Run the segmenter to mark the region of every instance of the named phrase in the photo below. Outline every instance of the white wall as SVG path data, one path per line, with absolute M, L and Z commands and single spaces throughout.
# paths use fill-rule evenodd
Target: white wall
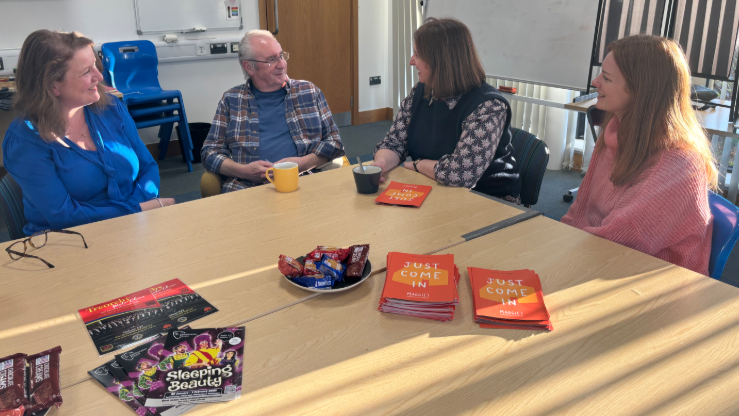
M 161 35 L 137 35 L 133 4 L 133 0 L 11 0 L 2 2 L 2 23 L 0 27 L 0 49 L 20 48 L 27 35 L 36 30 L 44 28 L 67 31 L 76 30 L 91 38 L 97 44 L 114 41 L 137 39 L 161 40 Z M 211 122 L 218 102 L 224 91 L 245 81 L 237 60 L 233 59 L 223 59 L 159 64 L 159 80 L 163 89 L 177 89 L 182 92 L 189 122 Z M 242 0 L 244 29 L 240 31 L 225 31 L 185 34 L 177 33 L 178 39 L 200 39 L 216 37 L 240 37 L 249 30 L 259 28 L 258 0 Z M 158 127 L 139 130 L 142 140 L 146 143 L 158 142 Z
M 392 107 L 392 105 L 388 105 L 388 93 L 391 80 L 389 69 L 389 31 L 390 27 L 389 0 L 359 0 L 358 18 L 359 70 L 359 90 L 358 111 L 367 111 L 381 108 Z M 381 76 L 381 84 L 369 86 L 369 76 Z
M 161 35 L 137 35 L 133 0 L 2 0 L 2 18 L 0 26 L 0 50 L 20 48 L 28 34 L 42 28 L 67 31 L 78 30 L 98 43 L 136 39 L 161 40 Z M 218 102 L 225 90 L 245 82 L 236 58 L 159 64 L 159 80 L 163 89 L 177 89 L 182 92 L 189 122 L 211 122 Z M 388 58 L 389 0 L 359 0 L 359 96 L 357 100 L 360 111 L 389 107 L 390 74 Z M 249 30 L 259 28 L 258 0 L 242 0 L 244 29 L 240 31 L 225 31 L 185 34 L 177 33 L 179 39 L 193 39 L 240 37 Z M 139 130 L 144 143 L 158 142 L 158 127 Z M 382 85 L 369 86 L 369 76 L 382 76 Z

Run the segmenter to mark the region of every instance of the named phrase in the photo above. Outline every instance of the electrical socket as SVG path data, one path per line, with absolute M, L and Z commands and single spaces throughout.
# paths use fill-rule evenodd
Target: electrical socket
M 210 53 L 213 54 L 224 54 L 228 53 L 228 48 L 226 43 L 218 43 L 214 44 L 210 44 Z
M 241 45 L 237 42 L 233 42 L 235 43 L 231 43 L 231 52 L 234 53 L 238 53 L 239 51 L 239 45 Z
M 373 76 L 375 77 L 370 77 L 370 80 L 369 85 L 377 85 L 381 84 L 381 77 L 379 76 Z
M 196 45 L 196 53 L 198 56 L 203 55 L 208 55 L 209 53 L 208 46 L 206 45 Z

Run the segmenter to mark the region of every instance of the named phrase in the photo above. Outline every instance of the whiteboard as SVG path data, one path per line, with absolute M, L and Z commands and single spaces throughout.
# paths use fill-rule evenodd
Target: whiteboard
M 453 17 L 465 23 L 470 29 L 486 73 L 492 77 L 533 83 L 577 90 L 586 90 L 596 25 L 599 1 L 595 0 L 426 0 L 425 17 Z
M 195 29 L 218 30 L 243 30 L 243 8 L 240 0 L 236 1 L 239 7 L 239 18 L 229 18 L 226 0 L 134 0 L 134 4 L 138 35 L 154 33 L 191 32 L 203 31 Z

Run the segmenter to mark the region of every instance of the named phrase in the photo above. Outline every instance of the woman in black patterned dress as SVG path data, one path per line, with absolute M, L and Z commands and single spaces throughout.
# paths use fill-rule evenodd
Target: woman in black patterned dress
M 419 82 L 404 100 L 388 134 L 375 148 L 373 165 L 381 167 L 384 173 L 397 166 L 410 155 L 412 161 L 403 162 L 403 167 L 423 174 L 444 185 L 468 188 L 520 204 L 521 183 L 511 143 L 510 128 L 511 113 L 509 103 L 495 88 L 485 83 L 485 74 L 474 45 L 469 29 L 462 23 L 453 19 L 430 19 L 414 33 L 414 53 L 409 63 L 418 70 Z

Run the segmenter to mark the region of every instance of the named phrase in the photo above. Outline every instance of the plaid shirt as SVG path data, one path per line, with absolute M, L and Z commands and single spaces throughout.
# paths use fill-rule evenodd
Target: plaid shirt
M 202 162 L 207 170 L 219 174 L 221 165 L 227 157 L 241 164 L 246 164 L 260 160 L 259 149 L 259 118 L 257 112 L 257 102 L 251 91 L 251 81 L 225 92 L 219 104 L 208 135 L 201 150 Z M 285 106 L 286 120 L 290 134 L 296 146 L 299 157 L 312 153 L 329 160 L 345 155 L 338 128 L 334 122 L 324 95 L 315 85 L 307 81 L 297 80 L 289 80 L 286 84 L 287 94 L 285 98 Z M 259 185 L 248 180 L 231 177 L 224 177 L 222 192 L 229 192 Z

